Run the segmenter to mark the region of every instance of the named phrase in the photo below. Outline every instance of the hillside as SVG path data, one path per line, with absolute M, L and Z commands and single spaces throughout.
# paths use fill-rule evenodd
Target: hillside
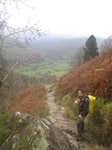
M 86 37 L 82 38 L 76 38 L 72 39 L 66 38 L 48 38 L 44 39 L 44 38 L 37 39 L 37 40 L 32 42 L 30 46 L 26 45 L 20 41 L 19 42 L 19 47 L 13 46 L 15 47 L 9 46 L 8 46 L 5 50 L 3 54 L 4 58 L 6 59 L 9 66 L 12 67 L 17 61 L 21 61 L 20 62 L 30 54 L 33 54 L 31 58 L 26 62 L 25 63 L 21 63 L 14 68 L 14 71 L 18 73 L 23 74 L 28 77 L 31 78 L 31 83 L 35 81 L 42 82 L 48 82 L 57 78 L 58 78 L 67 72 L 70 68 L 70 63 L 74 55 L 78 48 L 82 47 L 85 43 L 87 39 Z M 11 43 L 15 45 L 15 42 L 13 38 L 8 38 L 6 42 L 7 43 Z M 103 40 L 104 39 L 97 39 L 98 46 L 99 48 Z M 25 49 L 23 48 L 24 46 L 25 48 Z M 38 55 L 39 57 L 36 56 Z
M 4 43 L 3 47 L 4 49 L 3 54 L 4 58 L 8 61 L 11 59 L 20 59 L 22 56 L 23 58 L 32 53 L 34 53 L 38 51 L 34 51 L 36 50 L 30 46 L 26 44 L 21 41 L 17 42 L 19 43 L 17 45 L 16 42 L 14 38 L 7 38 Z
M 23 113 L 28 113 L 33 115 L 44 116 L 47 112 L 49 110 L 46 110 L 45 98 L 47 97 L 45 95 L 46 91 L 44 85 L 40 84 L 35 84 L 37 85 L 34 85 L 26 89 L 21 91 L 17 96 L 12 106 L 10 107 L 9 111 L 12 115 L 13 114 L 18 111 L 22 112 Z
M 28 81 L 24 75 L 22 75 L 12 72 L 8 75 L 8 71 L 3 69 L 4 70 L 0 70 L 1 71 L 0 74 L 0 78 L 3 79 L 7 76 L 7 78 L 3 81 L 1 82 L 0 87 L 0 111 L 6 111 L 11 104 L 12 104 L 15 99 L 16 95 L 22 90 L 26 88 L 28 85 Z
M 77 108 L 74 103 L 75 99 L 77 99 L 77 92 L 78 88 L 83 88 L 87 94 L 95 95 L 97 99 L 96 100 L 92 116 L 88 116 L 87 127 L 88 132 L 89 132 L 99 145 L 104 145 L 107 150 L 109 146 L 110 147 L 112 139 L 112 49 L 109 50 L 104 52 L 90 61 L 76 68 L 74 68 L 66 74 L 62 76 L 57 84 L 55 92 L 56 98 L 56 100 L 58 100 L 60 104 L 67 106 L 68 110 L 67 115 L 70 116 L 76 116 L 77 118 Z
M 68 50 L 70 50 L 69 53 L 69 55 L 73 54 L 75 49 L 76 49 L 85 42 L 86 38 L 77 39 L 71 40 L 73 39 L 65 39 L 67 40 L 61 39 L 40 39 L 35 41 L 31 43 L 31 46 L 25 45 L 26 44 L 20 41 L 19 42 L 18 46 L 16 46 L 15 41 L 13 38 L 8 38 L 5 42 L 4 44 L 5 50 L 3 54 L 5 59 L 8 60 L 17 58 L 21 58 L 21 56 L 25 56 L 34 51 L 34 49 L 38 49 L 37 51 L 41 52 L 40 53 L 51 57 L 55 55 L 56 56 L 63 55 L 61 54 L 68 55 Z M 7 45 L 7 43 L 10 43 L 14 46 Z
M 87 37 L 84 37 L 80 38 L 75 38 L 71 39 L 67 38 L 69 39 L 65 38 L 66 39 L 62 38 L 55 38 L 51 39 L 53 38 L 49 39 L 51 38 L 46 39 L 48 38 L 44 39 L 40 39 L 31 43 L 31 45 L 39 49 L 38 50 L 38 51 L 43 53 L 47 56 L 53 57 L 57 56 L 61 56 L 63 58 L 69 58 L 69 59 L 74 55 L 76 50 L 81 47 L 84 46 L 87 39 Z M 99 48 L 104 39 L 102 38 L 97 38 L 97 44 Z
M 55 83 L 51 89 L 47 91 L 52 93 L 48 93 L 46 98 L 46 91 L 45 87 L 41 84 L 36 84 L 20 92 L 16 98 L 12 106 L 10 106 L 9 111 L 13 115 L 17 110 L 26 114 L 19 113 L 24 116 L 16 119 L 14 124 L 14 120 L 10 123 L 7 121 L 3 123 L 1 129 L 4 128 L 4 124 L 8 126 L 7 128 L 9 129 L 9 126 L 12 130 L 15 130 L 14 134 L 8 137 L 5 142 L 2 146 L 3 150 L 5 146 L 9 149 L 10 145 L 13 146 L 13 143 L 20 148 L 24 146 L 25 148 L 31 146 L 29 141 L 29 137 L 33 138 L 32 139 L 32 143 L 36 141 L 37 147 L 41 144 L 41 139 L 44 132 L 48 134 L 43 137 L 51 143 L 57 147 L 57 143 L 59 147 L 55 149 L 67 149 L 73 150 L 71 147 L 68 148 L 65 143 L 69 144 L 68 137 L 74 144 L 75 139 L 72 140 L 70 135 L 68 135 L 68 127 L 72 127 L 76 129 L 76 124 L 68 124 L 71 126 L 68 126 L 67 119 L 63 120 L 61 113 L 67 117 L 69 113 L 67 109 L 73 110 L 74 114 L 73 115 L 74 119 L 75 119 L 76 107 L 74 107 L 74 101 L 77 96 L 77 88 L 80 87 L 84 88 L 86 92 L 97 96 L 97 100 L 95 105 L 94 110 L 93 116 L 90 116 L 89 121 L 87 125 L 87 133 L 91 134 L 93 138 L 89 139 L 92 143 L 95 142 L 90 139 L 96 140 L 95 143 L 105 146 L 106 150 L 111 150 L 112 132 L 112 99 L 111 95 L 112 85 L 112 49 L 104 52 L 99 56 L 77 68 L 74 68 L 66 74 L 61 77 L 56 87 L 55 94 L 54 98 L 54 89 Z M 50 124 L 46 126 L 45 122 L 39 121 L 37 116 L 44 117 L 48 114 L 49 109 L 46 106 L 46 99 L 50 107 L 50 111 L 51 115 L 57 119 L 54 122 L 54 118 L 50 119 L 56 124 L 54 126 Z M 65 101 L 64 107 L 57 106 L 54 102 L 56 96 L 56 100 Z M 7 136 L 12 131 L 5 132 L 6 130 L 5 128 L 2 135 L 2 139 L 4 142 L 4 132 Z M 62 126 L 65 134 L 65 130 L 68 136 L 67 138 L 63 135 L 62 130 Z M 26 125 L 26 119 L 24 115 L 28 118 L 28 122 Z M 31 115 L 25 113 L 29 113 L 36 116 L 31 117 Z M 56 127 L 61 125 L 61 130 Z M 42 128 L 48 129 L 48 133 Z M 43 142 L 41 147 L 43 147 L 44 143 Z M 19 90 L 15 88 L 16 92 Z M 46 116 L 49 118 L 52 116 Z M 75 120 L 70 122 L 76 122 Z M 16 144 L 13 142 L 17 141 Z M 65 129 L 65 124 L 67 128 Z M 56 113 L 54 116 L 54 112 Z M 43 118 L 44 120 L 47 118 Z M 100 147 L 103 149 L 105 148 Z M 66 110 L 66 112 L 63 111 Z M 19 81 L 20 84 L 20 80 Z
M 112 88 L 112 54 L 112 50 L 108 50 L 108 51 L 103 52 L 100 56 L 96 57 L 90 61 L 84 64 L 77 68 L 74 68 L 66 74 L 60 78 L 60 82 L 58 84 L 56 89 L 56 93 L 63 96 L 67 94 L 72 92 L 74 95 L 75 93 L 79 87 L 84 88 L 87 93 L 93 94 L 97 96 L 103 97 L 104 98 L 108 98 L 109 101 L 112 101 L 112 94 L 111 96 Z

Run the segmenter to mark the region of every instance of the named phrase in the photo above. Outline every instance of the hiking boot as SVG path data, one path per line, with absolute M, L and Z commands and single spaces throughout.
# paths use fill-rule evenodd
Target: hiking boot
M 77 137 L 76 140 L 77 142 L 81 142 L 82 140 L 82 138 L 81 137 Z
M 77 143 L 78 142 L 83 140 L 82 139 L 81 135 L 78 135 L 76 138 Z

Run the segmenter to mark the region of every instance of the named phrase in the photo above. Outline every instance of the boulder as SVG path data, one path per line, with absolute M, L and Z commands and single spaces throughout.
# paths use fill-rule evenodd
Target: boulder
M 18 112 L 16 112 L 10 124 L 10 128 L 13 128 L 13 132 L 10 135 L 1 146 L 0 150 L 76 150 L 76 147 L 71 143 L 70 142 L 68 138 L 63 132 L 60 128 L 57 127 L 53 124 L 47 121 L 47 125 L 46 122 L 47 119 L 43 118 L 42 119 L 37 116 L 32 116 L 29 114 L 25 114 Z
M 1 147 L 1 149 L 0 150 L 47 150 L 49 145 L 46 136 L 46 130 L 48 130 L 44 128 L 39 117 L 35 116 L 32 116 L 28 114 L 24 114 L 17 112 L 14 116 L 12 120 L 11 126 L 12 126 L 14 130 L 13 130 L 12 134 L 8 137 Z

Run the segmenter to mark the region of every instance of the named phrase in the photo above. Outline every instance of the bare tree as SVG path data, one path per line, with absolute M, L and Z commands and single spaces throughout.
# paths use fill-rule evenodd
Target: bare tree
M 40 29 L 38 19 L 37 22 L 32 22 L 32 21 L 30 17 L 28 18 L 27 22 L 28 23 L 23 26 L 20 26 L 16 28 L 9 25 L 9 22 L 12 16 L 8 11 L 8 7 L 10 7 L 10 5 L 15 5 L 16 9 L 18 9 L 20 11 L 21 8 L 19 8 L 20 3 L 22 5 L 23 5 L 28 8 L 33 10 L 35 9 L 31 7 L 26 3 L 30 1 L 28 0 L 0 0 L 0 56 L 4 50 L 5 49 L 8 47 L 17 46 L 20 48 L 27 48 L 27 47 L 31 41 L 36 39 L 37 36 L 41 37 L 39 36 L 45 35 L 45 32 Z M 12 42 L 6 40 L 10 37 L 10 38 L 14 38 L 14 41 Z M 24 42 L 24 44 L 20 44 L 22 43 L 20 41 Z
M 102 45 L 101 46 L 101 50 L 107 50 L 111 48 L 112 48 L 112 36 L 109 37 L 103 41 Z
M 34 11 L 34 8 L 30 6 L 30 0 L 0 0 L 0 68 L 2 68 L 2 62 L 1 64 L 3 52 L 8 48 L 6 47 L 11 47 L 15 46 L 21 48 L 28 49 L 29 45 L 29 44 L 31 41 L 36 39 L 36 37 L 39 37 L 45 35 L 45 31 L 43 31 L 39 26 L 39 24 L 38 19 L 36 22 L 32 22 L 31 18 L 29 16 L 26 24 L 18 27 L 11 27 L 9 23 L 12 16 L 12 15 L 8 10 L 8 6 L 9 8 L 12 4 L 19 12 L 21 10 L 20 6 L 22 6 L 26 7 L 33 10 L 31 11 Z M 19 63 L 26 61 L 32 56 L 32 54 L 28 54 L 30 55 L 28 56 L 22 60 L 18 62 L 16 62 L 9 72 L 10 73 L 15 66 Z M 6 39 L 13 38 L 13 41 L 9 40 Z M 4 81 L 6 79 L 7 75 L 6 76 L 3 80 Z
M 71 66 L 74 67 L 80 66 L 80 65 L 84 63 L 84 47 L 80 47 L 75 53 L 73 57 L 71 62 L 70 63 Z

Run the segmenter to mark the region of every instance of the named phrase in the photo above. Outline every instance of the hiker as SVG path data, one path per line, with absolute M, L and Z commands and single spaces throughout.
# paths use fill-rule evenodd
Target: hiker
M 79 102 L 75 101 L 75 102 L 78 106 L 79 110 L 78 118 L 77 127 L 78 135 L 76 139 L 78 141 L 79 141 L 83 138 L 80 137 L 82 137 L 82 133 L 84 132 L 84 120 L 88 113 L 89 103 L 89 99 L 87 95 L 85 94 L 83 89 L 79 89 L 78 92 Z

